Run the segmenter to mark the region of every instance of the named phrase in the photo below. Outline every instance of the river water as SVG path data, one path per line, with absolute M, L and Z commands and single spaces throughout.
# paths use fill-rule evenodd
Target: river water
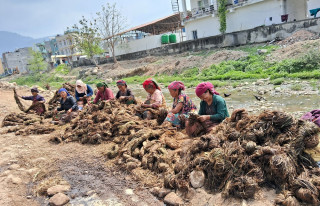
M 297 117 L 299 117 L 304 113 L 311 110 L 320 108 L 319 90 L 306 89 L 302 91 L 294 91 L 290 89 L 291 85 L 284 85 L 280 86 L 281 91 L 276 91 L 273 85 L 259 86 L 254 86 L 250 85 L 236 88 L 229 87 L 219 88 L 216 89 L 225 100 L 230 114 L 234 110 L 240 108 L 245 108 L 248 112 L 253 114 L 258 113 L 264 110 L 278 110 L 288 112 L 293 114 Z M 138 86 L 132 86 L 131 90 L 133 91 L 136 97 L 143 100 L 146 99 L 147 93 L 142 87 Z M 191 97 L 192 100 L 196 105 L 199 109 L 200 100 L 195 93 L 195 88 L 187 88 L 184 92 Z M 163 88 L 162 91 L 166 100 L 168 108 L 171 108 L 173 99 L 170 94 L 167 88 Z M 263 96 L 266 100 L 259 101 L 253 96 L 256 95 Z M 224 97 L 224 93 L 231 94 L 229 97 Z M 113 91 L 116 92 L 118 88 L 112 88 Z M 262 91 L 266 94 L 257 94 Z

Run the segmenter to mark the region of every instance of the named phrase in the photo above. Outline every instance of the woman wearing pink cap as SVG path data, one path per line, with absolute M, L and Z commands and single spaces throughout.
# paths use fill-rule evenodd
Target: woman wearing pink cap
M 180 81 L 173 81 L 168 87 L 170 94 L 174 99 L 173 100 L 172 110 L 170 111 L 169 112 L 165 120 L 166 121 L 171 122 L 174 126 L 183 128 L 185 126 L 182 122 L 181 120 L 182 120 L 189 117 L 189 113 L 195 113 L 197 109 L 190 98 L 190 97 L 185 94 L 181 92 L 186 89 L 185 88 L 184 84 Z
M 196 88 L 196 94 L 202 101 L 200 102 L 199 119 L 203 124 L 208 132 L 215 126 L 222 122 L 226 117 L 229 117 L 229 115 L 225 101 L 220 95 L 219 97 L 219 93 L 215 91 L 214 86 L 209 82 L 204 82 L 199 84 Z M 192 129 L 191 128 L 187 128 L 187 133 L 192 133 Z

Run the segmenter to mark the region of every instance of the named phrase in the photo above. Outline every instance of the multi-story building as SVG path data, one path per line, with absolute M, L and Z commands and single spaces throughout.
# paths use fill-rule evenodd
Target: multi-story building
M 0 75 L 4 73 L 4 69 L 1 57 L 0 59 Z
M 311 17 L 309 11 L 311 9 L 320 7 L 320 0 L 227 0 L 227 13 L 226 24 L 227 26 L 226 33 L 250 29 L 260 26 L 266 25 L 278 24 L 289 21 L 299 21 Z M 190 0 L 191 12 L 188 12 L 186 6 L 186 0 L 182 0 L 183 13 L 182 20 L 186 30 L 187 40 L 219 35 L 220 33 L 219 29 L 220 25 L 218 13 L 219 1 L 217 0 Z
M 60 57 L 64 57 L 67 61 L 76 61 L 81 55 L 78 48 L 76 47 L 75 40 L 73 35 L 75 35 L 73 31 L 66 31 L 64 35 L 58 35 L 55 37 L 58 50 L 58 54 Z M 57 54 L 53 54 L 51 55 L 55 55 Z
M 4 66 L 7 69 L 12 69 L 10 70 L 17 69 L 22 73 L 24 73 L 28 72 L 28 66 L 29 62 L 32 58 L 32 56 L 31 52 L 32 48 L 30 47 L 26 47 L 24 48 L 20 48 L 13 52 L 7 52 L 2 54 L 2 58 Z

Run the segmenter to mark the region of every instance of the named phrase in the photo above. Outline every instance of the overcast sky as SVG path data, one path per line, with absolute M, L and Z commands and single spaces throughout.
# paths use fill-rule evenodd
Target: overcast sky
M 50 36 L 63 33 L 67 28 L 77 23 L 81 16 L 89 17 L 93 17 L 96 12 L 100 11 L 103 4 L 116 2 L 118 7 L 127 19 L 129 28 L 135 26 L 142 24 L 173 14 L 171 4 L 171 0 L 88 0 L 0 0 L 0 31 L 8 31 L 35 38 Z

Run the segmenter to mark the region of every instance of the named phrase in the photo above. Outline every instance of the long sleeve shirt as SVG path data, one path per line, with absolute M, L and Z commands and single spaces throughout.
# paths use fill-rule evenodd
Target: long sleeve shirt
M 152 95 L 150 94 L 148 94 L 147 99 L 144 103 L 149 102 L 148 104 L 154 105 L 158 107 L 164 107 L 165 109 L 166 105 L 165 99 L 162 92 L 158 89 L 156 89 Z
M 26 100 L 39 101 L 44 101 L 45 103 L 45 100 L 43 96 L 39 95 L 35 96 L 22 96 L 22 99 Z
M 213 122 L 221 122 L 227 117 L 229 117 L 229 115 L 225 101 L 221 96 L 217 95 L 213 95 L 213 101 L 211 105 L 208 105 L 205 101 L 201 101 L 200 104 L 200 109 L 198 114 L 201 115 L 210 115 L 210 120 Z M 212 107 L 210 108 L 213 114 L 208 114 L 208 108 L 206 107 Z
M 93 95 L 93 91 L 92 88 L 88 85 L 86 85 L 87 87 L 86 93 L 78 93 L 76 89 L 75 92 L 75 96 L 77 101 L 81 100 L 80 99 L 80 97 L 84 97 L 85 95 L 88 96 L 92 96 Z
M 99 100 L 103 101 L 104 100 L 109 100 L 114 99 L 114 95 L 111 89 L 109 88 L 105 88 L 105 91 L 103 92 L 98 91 L 96 96 L 94 100 L 95 105 Z
M 71 107 L 73 112 L 74 111 L 78 110 L 77 102 L 76 101 L 74 97 L 72 96 L 67 96 L 67 98 L 64 102 L 63 98 L 60 99 L 60 108 L 57 108 L 58 111 L 62 111 L 63 110 L 68 111 Z
M 118 99 L 122 96 L 134 97 L 133 92 L 129 89 L 125 89 L 127 90 L 123 93 L 119 90 L 116 95 L 116 99 Z

